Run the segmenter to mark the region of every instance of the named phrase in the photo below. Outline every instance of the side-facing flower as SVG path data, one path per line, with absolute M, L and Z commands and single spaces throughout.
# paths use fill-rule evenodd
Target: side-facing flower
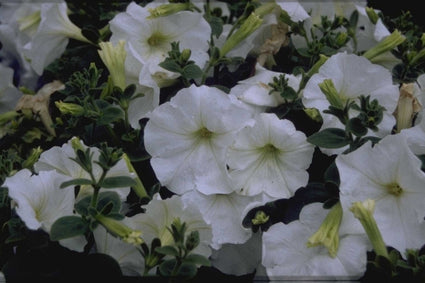
M 68 17 L 68 11 L 66 2 L 60 3 L 42 3 L 40 12 L 41 20 L 36 33 L 30 42 L 24 46 L 26 56 L 31 60 L 31 65 L 38 75 L 42 74 L 45 67 L 59 57 L 60 57 L 65 50 L 70 38 L 89 43 L 90 41 L 83 36 L 80 28 L 70 21 Z
M 159 106 L 152 113 L 144 131 L 144 141 L 147 152 L 152 156 L 151 164 L 157 177 L 161 183 L 174 193 L 181 194 L 195 189 L 205 194 L 228 193 L 233 191 L 226 168 L 226 151 L 233 141 L 234 135 L 250 121 L 251 113 L 240 106 L 240 102 L 233 96 L 227 94 L 216 88 L 204 86 L 199 87 L 192 85 L 191 87 L 180 90 L 170 101 Z
M 234 143 L 229 149 L 229 153 L 228 162 L 230 174 L 235 183 L 235 188 L 239 194 L 252 196 L 264 193 L 274 198 L 287 198 L 293 195 L 298 188 L 306 185 L 308 181 L 308 175 L 307 170 L 312 160 L 314 147 L 306 141 L 306 137 L 304 133 L 297 131 L 294 125 L 288 120 L 281 120 L 274 114 L 263 113 L 256 116 L 254 126 L 242 129 L 235 139 Z
M 284 103 L 285 100 L 278 91 L 274 90 L 270 84 L 273 83 L 274 78 L 279 79 L 282 75 L 286 81 L 287 79 L 287 87 L 292 88 L 295 93 L 298 91 L 301 81 L 301 77 L 290 74 L 287 74 L 271 71 L 256 63 L 255 75 L 240 81 L 231 89 L 230 93 L 235 95 L 240 100 L 246 104 L 254 113 L 259 113 L 263 112 L 269 108 L 278 106 Z
M 181 223 L 186 223 L 187 227 L 186 232 L 188 236 L 192 231 L 199 231 L 199 245 L 192 251 L 195 253 L 200 254 L 208 258 L 211 254 L 211 249 L 209 246 L 212 240 L 212 233 L 210 225 L 206 223 L 197 207 L 184 204 L 181 197 L 176 195 L 167 199 L 160 199 L 158 195 L 147 204 L 148 205 L 143 206 L 145 213 L 138 214 L 132 217 L 128 218 L 128 225 L 132 228 L 143 232 L 142 238 L 146 243 L 150 243 L 155 238 L 159 238 L 162 246 L 169 245 L 173 245 L 173 238 L 169 229 L 171 225 L 176 218 L 179 218 Z
M 399 95 L 398 86 L 393 84 L 392 75 L 386 68 L 372 63 L 364 57 L 351 54 L 339 53 L 330 57 L 320 68 L 317 74 L 313 75 L 307 83 L 303 93 L 302 101 L 306 108 L 317 108 L 322 115 L 323 123 L 321 130 L 327 128 L 344 128 L 345 126 L 334 115 L 323 113 L 330 105 L 329 101 L 319 85 L 330 80 L 335 88 L 337 95 L 336 99 L 343 105 L 348 101 L 356 101 L 361 95 L 370 96 L 371 100 L 376 99 L 380 105 L 385 108 L 382 121 L 378 126 L 379 130 L 376 132 L 369 130 L 368 134 L 381 137 L 390 134 L 395 123 L 395 119 L 392 114 L 396 108 Z M 332 149 L 321 149 L 325 154 L 334 154 L 343 152 L 346 148 Z M 352 109 L 349 114 L 351 119 L 357 112 Z
M 306 277 L 314 276 L 321 280 L 334 280 L 335 278 L 348 279 L 359 279 L 366 269 L 367 253 L 369 245 L 365 236 L 361 234 L 351 234 L 340 228 L 339 233 L 340 240 L 338 249 L 335 254 L 331 255 L 327 249 L 320 245 L 308 247 L 308 240 L 318 229 L 328 212 L 323 208 L 321 203 L 315 203 L 304 206 L 298 219 L 286 225 L 282 223 L 275 224 L 263 233 L 263 258 L 262 262 L 267 271 L 267 275 L 272 279 L 281 277 L 292 278 L 299 276 Z
M 374 216 L 386 244 L 395 248 L 403 254 L 407 248 L 418 249 L 423 245 L 423 237 L 425 230 L 424 216 L 425 188 L 424 189 L 425 174 L 421 169 L 421 162 L 411 151 L 402 135 L 398 134 L 386 137 L 373 147 L 371 147 L 370 141 L 350 154 L 340 155 L 336 158 L 336 163 L 340 176 L 340 199 L 344 210 L 348 210 L 354 202 L 361 202 L 371 198 L 376 202 Z
M 76 138 L 74 137 L 60 147 L 56 146 L 52 147 L 41 154 L 39 160 L 34 165 L 34 170 L 39 173 L 45 171 L 55 170 L 62 175 L 67 177 L 66 181 L 72 179 L 81 178 L 90 179 L 90 175 L 77 163 L 70 158 L 76 158 L 76 154 L 72 144 L 73 140 L 81 143 L 81 148 L 85 150 L 85 149 L 89 148 Z M 106 177 L 123 176 L 134 177 L 134 173 L 130 172 L 124 159 L 120 159 L 118 163 L 109 170 Z M 77 197 L 79 199 L 92 193 L 93 189 L 89 186 L 83 184 Z M 102 168 L 96 163 L 92 161 L 93 174 L 97 182 L 102 174 Z M 118 188 L 115 190 L 122 200 L 125 200 L 130 191 L 130 187 L 125 187 L 123 188 Z M 90 147 L 93 154 L 93 161 L 97 161 L 99 157 L 100 153 L 99 149 L 95 147 Z
M 51 226 L 56 219 L 62 216 L 73 214 L 73 209 L 75 200 L 73 191 L 60 189 L 61 183 L 65 181 L 66 177 L 54 171 L 47 171 L 41 172 L 37 175 L 33 175 L 27 168 L 19 171 L 12 176 L 5 179 L 4 186 L 8 188 L 10 197 L 16 204 L 16 212 L 24 222 L 29 229 L 36 230 L 40 228 L 48 232 Z

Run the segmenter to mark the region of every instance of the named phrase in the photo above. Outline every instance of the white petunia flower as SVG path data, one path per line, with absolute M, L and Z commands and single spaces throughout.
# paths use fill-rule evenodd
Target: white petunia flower
M 68 11 L 66 2 L 60 3 L 45 3 L 41 4 L 41 9 L 40 13 L 41 19 L 39 26 L 31 41 L 24 46 L 25 54 L 31 62 L 31 65 L 37 74 L 41 75 L 45 67 L 61 56 L 65 50 L 70 37 L 71 38 L 85 42 L 89 42 L 82 34 L 80 28 L 70 21 L 67 14 Z
M 13 110 L 22 94 L 13 84 L 13 69 L 4 66 L 0 64 L 0 114 Z
M 52 170 L 40 172 L 38 175 L 33 175 L 27 168 L 19 171 L 14 175 L 6 179 L 3 185 L 8 188 L 9 195 L 15 204 L 16 213 L 29 229 L 34 230 L 41 229 L 49 233 L 54 222 L 60 217 L 74 215 L 73 211 L 75 202 L 74 191 L 60 188 L 60 185 L 68 179 L 64 176 Z M 76 236 L 58 241 L 61 245 L 75 251 L 82 252 L 87 242 L 83 236 Z
M 152 156 L 151 164 L 160 183 L 176 194 L 181 194 L 195 189 L 205 194 L 228 193 L 233 191 L 226 168 L 226 150 L 232 142 L 236 132 L 249 123 L 251 115 L 246 109 L 242 108 L 234 96 L 229 95 L 216 88 L 204 86 L 199 87 L 192 85 L 191 87 L 180 90 L 170 101 L 159 106 L 152 113 L 144 131 L 144 141 L 147 152 Z
M 372 148 L 370 142 L 367 143 L 353 152 L 345 155 L 341 155 L 336 158 L 336 162 L 341 180 L 340 189 L 340 200 L 345 211 L 356 201 L 362 202 L 367 199 L 375 200 L 375 209 L 374 216 L 386 244 L 395 248 L 403 254 L 407 248 L 418 249 L 423 245 L 423 236 L 425 232 L 425 225 L 424 221 L 425 211 L 424 207 L 425 199 L 425 174 L 421 169 L 421 162 L 410 150 L 403 136 L 399 134 L 387 136 Z
M 345 126 L 334 116 L 322 112 L 328 108 L 330 104 L 324 93 L 321 90 L 319 86 L 324 80 L 329 79 L 332 81 L 338 94 L 338 99 L 344 106 L 347 100 L 357 100 L 362 95 L 366 96 L 370 95 L 370 101 L 376 99 L 385 109 L 382 122 L 378 126 L 379 130 L 376 132 L 369 130 L 368 135 L 373 135 L 382 137 L 390 133 L 395 123 L 395 119 L 392 114 L 396 108 L 399 96 L 398 86 L 393 84 L 391 73 L 386 68 L 372 63 L 363 57 L 352 54 L 339 53 L 330 57 L 320 68 L 317 74 L 313 75 L 305 87 L 302 100 L 305 107 L 310 108 L 316 108 L 322 114 L 323 120 L 322 130 L 326 128 L 340 128 L 344 129 Z M 332 149 L 320 148 L 323 152 L 330 155 L 344 152 L 345 148 Z M 350 118 L 355 117 L 356 111 L 350 110 Z
M 222 244 L 230 243 L 233 244 L 240 244 L 245 242 L 250 238 L 252 234 L 251 230 L 247 229 L 242 226 L 242 222 L 246 206 L 248 205 L 258 198 L 242 196 L 235 193 L 227 194 L 221 194 L 205 195 L 196 191 L 192 191 L 184 194 L 182 197 L 184 203 L 189 206 L 194 206 L 198 208 L 203 216 L 206 222 L 211 225 L 213 234 L 212 247 L 215 249 L 219 249 Z
M 253 113 L 261 113 L 271 107 L 276 107 L 284 103 L 285 101 L 278 92 L 274 91 L 271 94 L 272 87 L 268 84 L 273 82 L 273 78 L 278 78 L 283 75 L 288 81 L 288 86 L 294 89 L 294 91 L 298 91 L 301 80 L 301 77 L 272 71 L 266 69 L 258 64 L 256 64 L 255 75 L 240 81 L 231 89 L 230 93 L 235 95 L 241 101 L 247 105 L 248 109 L 252 109 Z
M 112 32 L 111 41 L 116 42 L 121 39 L 129 42 L 140 57 L 148 67 L 146 70 L 154 77 L 160 87 L 164 86 L 178 77 L 178 74 L 170 72 L 157 65 L 168 57 L 168 53 L 171 49 L 171 42 L 179 42 L 181 51 L 186 48 L 191 50 L 191 59 L 199 66 L 203 68 L 208 59 L 208 55 L 207 51 L 209 47 L 208 42 L 210 40 L 211 30 L 210 26 L 200 13 L 188 11 L 183 11 L 167 16 L 155 18 L 148 18 L 150 15 L 149 9 L 154 8 L 162 3 L 151 3 L 143 7 L 139 6 L 135 2 L 131 2 L 127 7 L 126 11 L 118 14 L 110 21 L 110 27 Z
M 96 245 L 96 252 L 108 255 L 112 257 L 117 261 L 120 266 L 124 276 L 142 276 L 144 269 L 144 259 L 140 252 L 139 248 L 132 244 L 127 243 L 116 237 L 107 232 L 107 231 L 102 225 L 98 225 L 98 226 L 93 232 L 94 237 Z
M 60 189 L 61 183 L 67 180 L 66 177 L 54 171 L 45 171 L 41 172 L 37 175 L 33 175 L 28 169 L 22 169 L 12 176 L 5 179 L 4 186 L 8 188 L 10 197 L 16 204 L 16 211 L 19 216 L 24 222 L 29 229 L 35 230 L 41 228 L 48 232 L 55 220 L 62 216 L 72 215 L 75 200 L 73 190 L 66 190 Z
M 234 143 L 229 149 L 228 164 L 230 168 L 230 176 L 235 182 L 235 188 L 240 194 L 245 195 L 252 196 L 264 193 L 274 198 L 290 198 L 298 188 L 306 185 L 308 181 L 308 175 L 307 170 L 312 160 L 314 148 L 311 144 L 307 142 L 305 134 L 297 130 L 291 121 L 287 120 L 281 120 L 274 114 L 263 113 L 256 116 L 254 126 L 244 128 L 237 136 Z
M 89 173 L 84 170 L 80 165 L 70 158 L 76 158 L 76 154 L 72 145 L 73 139 L 70 139 L 67 143 L 62 145 L 61 147 L 57 146 L 52 147 L 41 154 L 39 160 L 34 165 L 34 170 L 39 173 L 43 171 L 55 170 L 62 175 L 67 176 L 67 180 L 79 178 L 91 179 Z M 130 172 L 126 164 L 125 160 L 121 159 L 118 163 L 109 170 L 106 177 L 123 176 L 134 177 L 134 173 Z M 77 199 L 83 198 L 93 192 L 93 188 L 90 186 L 86 186 L 82 185 Z M 130 192 L 130 187 L 125 187 L 123 188 L 118 188 L 114 190 L 120 197 L 124 201 Z M 93 174 L 96 180 L 98 181 L 102 173 L 102 168 L 96 163 L 92 161 Z M 93 161 L 97 161 L 100 155 L 99 149 L 95 147 L 91 147 L 91 151 L 93 154 Z M 81 144 L 85 150 L 87 147 L 81 141 Z
M 366 236 L 359 234 L 348 234 L 344 231 L 340 229 L 339 233 L 340 237 L 339 247 L 335 257 L 331 257 L 325 247 L 321 246 L 307 247 L 307 243 L 310 236 L 316 232 L 327 214 L 327 210 L 323 209 L 322 203 L 312 203 L 302 208 L 299 220 L 296 220 L 286 225 L 282 223 L 275 224 L 263 233 L 263 252 L 262 263 L 266 269 L 269 279 L 314 278 L 318 280 L 353 279 L 357 279 L 361 277 L 366 269 L 367 251 L 369 247 Z
M 145 213 L 138 214 L 132 217 L 128 218 L 128 225 L 134 229 L 141 231 L 143 240 L 147 243 L 151 243 L 154 238 L 159 238 L 161 242 L 161 245 L 173 245 L 173 240 L 172 235 L 168 229 L 176 218 L 180 219 L 181 223 L 187 223 L 186 237 L 193 231 L 199 231 L 199 245 L 192 251 L 195 253 L 200 254 L 208 258 L 211 254 L 211 248 L 209 247 L 212 241 L 212 235 L 211 226 L 205 222 L 198 208 L 194 206 L 185 205 L 180 196 L 175 195 L 167 199 L 160 199 L 159 196 L 151 200 L 147 205 L 143 206 Z

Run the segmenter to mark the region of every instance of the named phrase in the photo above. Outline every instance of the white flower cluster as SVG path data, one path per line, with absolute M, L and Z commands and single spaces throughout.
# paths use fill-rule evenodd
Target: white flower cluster
M 421 107 L 424 97 L 424 75 L 419 76 L 416 83 L 405 84 L 409 108 L 414 101 L 418 107 L 408 112 L 401 103 L 401 85 L 393 80 L 391 68 L 400 62 L 387 49 L 375 56 L 366 53 L 392 35 L 381 20 L 372 21 L 366 9 L 366 1 L 346 2 L 277 1 L 263 16 L 257 10 L 261 24 L 253 31 L 239 39 L 220 59 L 252 56 L 258 59 L 249 77 L 239 81 L 227 91 L 205 83 L 201 75 L 165 100 L 160 95 L 162 90 L 178 83 L 182 73 L 170 71 L 159 65 L 169 56 L 172 42 L 179 42 L 181 50 L 190 50 L 190 60 L 209 76 L 213 41 L 217 49 L 229 46 L 230 38 L 237 38 L 233 25 L 225 24 L 221 36 L 213 38 L 212 29 L 204 14 L 204 5 L 195 0 L 194 7 L 154 16 L 168 2 L 154 1 L 144 6 L 132 2 L 109 22 L 110 39 L 99 45 L 99 55 L 110 73 L 113 82 L 123 89 L 132 83 L 144 95 L 129 101 L 128 118 L 131 128 L 143 130 L 143 145 L 150 157 L 150 164 L 158 181 L 174 195 L 163 199 L 158 193 L 143 208 L 144 212 L 121 220 L 130 228 L 142 232 L 141 238 L 147 243 L 158 237 L 163 244 L 171 243 L 171 234 L 167 228 L 176 216 L 188 224 L 188 231 L 200 231 L 200 243 L 195 252 L 210 258 L 213 266 L 225 274 L 241 275 L 251 273 L 272 278 L 293 277 L 360 278 L 366 269 L 366 252 L 372 250 L 372 244 L 360 223 L 351 210 L 354 203 L 370 199 L 375 202 L 374 217 L 385 243 L 403 253 L 408 249 L 419 249 L 425 243 L 425 176 L 419 156 L 425 154 L 425 124 Z M 9 57 L 18 62 L 20 71 L 20 86 L 33 86 L 48 65 L 63 54 L 70 39 L 88 43 L 79 27 L 70 21 L 66 3 L 25 3 L 0 5 L 0 59 L 0 115 L 14 112 L 20 98 L 24 95 L 13 80 L 13 69 L 7 65 Z M 50 232 L 53 223 L 62 216 L 79 216 L 74 206 L 80 200 L 94 193 L 92 186 L 82 184 L 77 195 L 73 190 L 60 188 L 62 183 L 75 179 L 103 179 L 101 166 L 94 162 L 92 177 L 75 162 L 75 138 L 43 152 L 34 164 L 33 171 L 22 169 L 7 177 L 2 186 L 7 188 L 17 214 L 29 229 Z M 355 101 L 366 94 L 384 108 L 378 132 L 369 127 L 367 135 L 380 140 L 375 144 L 370 139 L 348 154 L 349 144 L 336 148 L 316 147 L 290 119 L 282 118 L 270 110 L 287 104 L 288 100 L 273 85 L 281 78 L 306 109 L 317 109 L 322 123 L 319 131 L 334 128 L 346 130 L 345 122 L 328 112 L 329 107 Z M 304 49 L 311 39 L 322 35 L 312 33 L 305 37 L 291 33 L 281 19 L 285 15 L 294 22 L 303 23 L 306 30 L 319 23 L 321 16 L 349 18 L 353 11 L 358 11 L 358 19 L 354 34 L 358 41 L 350 41 L 334 55 L 328 56 L 309 76 L 273 71 L 268 64 L 276 53 L 290 41 L 297 49 Z M 334 158 L 339 174 L 339 203 L 328 211 L 320 202 L 304 205 L 297 219 L 289 223 L 276 223 L 265 231 L 254 232 L 241 224 L 251 209 L 279 199 L 289 199 L 310 182 L 309 169 L 316 151 Z M 108 254 L 116 259 L 125 274 L 143 276 L 144 260 L 137 247 L 111 235 L 100 225 L 93 231 L 97 252 Z M 324 244 L 325 240 L 313 243 L 312 236 L 331 220 L 331 211 L 339 221 L 333 226 L 338 243 L 334 249 Z M 123 158 L 108 171 L 107 177 L 122 176 L 136 178 L 144 172 L 135 172 Z M 61 245 L 80 253 L 87 242 L 83 235 L 60 241 Z M 125 187 L 114 190 L 124 204 L 131 188 Z M 414 115 L 418 118 L 400 129 L 402 115 Z M 82 149 L 91 148 L 94 161 L 99 159 L 99 149 L 81 144 Z M 359 109 L 349 108 L 346 119 L 352 118 L 361 113 Z M 230 13 L 224 2 L 210 1 L 226 13 Z M 148 120 L 143 128 L 139 122 L 142 118 Z M 7 132 L 0 131 L 0 136 L 6 136 Z M 324 83 L 332 86 L 325 90 Z

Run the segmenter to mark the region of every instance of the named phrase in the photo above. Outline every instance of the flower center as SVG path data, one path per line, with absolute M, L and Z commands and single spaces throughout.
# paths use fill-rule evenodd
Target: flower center
M 208 129 L 204 127 L 200 129 L 194 134 L 201 139 L 210 139 L 213 135 L 214 133 L 208 130 Z
M 156 47 L 161 45 L 167 42 L 167 36 L 161 33 L 156 31 L 157 32 L 152 33 L 152 34 L 148 39 L 147 41 L 150 46 Z
M 272 144 L 269 143 L 260 148 L 260 151 L 265 155 L 274 155 L 280 152 L 280 150 Z
M 401 195 L 403 193 L 403 189 L 398 185 L 400 184 L 394 183 L 387 185 L 386 188 L 390 194 L 397 196 Z

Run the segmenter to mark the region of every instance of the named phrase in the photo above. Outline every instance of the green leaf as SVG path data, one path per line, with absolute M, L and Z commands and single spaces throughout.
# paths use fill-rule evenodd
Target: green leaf
M 212 16 L 208 18 L 208 21 L 211 27 L 212 35 L 217 37 L 218 38 L 222 32 L 223 30 L 223 21 L 221 18 Z
M 184 260 L 184 262 L 188 262 L 197 265 L 207 266 L 207 267 L 211 266 L 211 262 L 205 256 L 198 254 L 189 254 Z
M 128 85 L 125 89 L 123 93 L 123 98 L 130 99 L 132 97 L 136 90 L 136 88 L 135 84 L 132 84 Z
M 159 271 L 162 276 L 168 276 L 168 277 L 172 275 L 172 272 L 174 268 L 177 263 L 176 259 L 173 258 L 165 261 L 159 265 Z
M 346 126 L 347 130 L 351 132 L 356 136 L 360 137 L 366 135 L 368 130 L 367 129 L 363 124 L 362 120 L 356 117 L 354 118 L 353 118 L 348 121 Z
M 188 79 L 193 79 L 201 77 L 203 72 L 202 71 L 199 66 L 198 66 L 194 64 L 189 64 L 183 68 L 182 76 Z
M 88 225 L 81 217 L 75 216 L 65 216 L 56 220 L 53 224 L 51 228 L 50 234 L 50 238 L 52 241 L 56 241 L 80 235 L 82 235 L 88 231 Z
M 106 207 L 106 206 L 111 205 L 110 209 L 108 213 L 109 214 L 113 213 L 117 213 L 120 211 L 121 207 L 121 200 L 119 196 L 116 192 L 112 191 L 107 191 L 109 192 L 103 192 L 99 194 L 97 209 L 100 211 L 104 211 Z
M 116 177 L 111 177 L 105 178 L 101 184 L 100 183 L 101 188 L 106 188 L 106 189 L 110 188 L 114 188 L 129 187 L 137 185 L 136 181 L 132 178 L 127 176 L 114 176 Z
M 95 211 L 102 211 L 107 204 L 111 203 L 113 204 L 112 208 L 109 213 L 110 214 L 118 213 L 120 211 L 121 207 L 121 201 L 119 196 L 116 192 L 112 191 L 108 191 L 106 192 L 101 192 L 98 197 L 97 210 Z M 89 213 L 88 208 L 89 208 L 91 204 L 91 200 L 92 196 L 87 196 L 79 201 L 77 204 L 76 202 L 75 209 L 78 214 L 86 216 L 90 214 Z
M 155 252 L 159 253 L 160 254 L 175 256 L 179 256 L 177 255 L 179 254 L 176 248 L 172 246 L 166 245 L 168 246 L 164 246 L 155 248 Z
M 92 183 L 92 181 L 88 179 L 82 178 L 79 178 L 64 182 L 60 185 L 60 188 L 65 188 L 69 186 L 84 185 L 91 185 Z
M 186 278 L 192 278 L 196 275 L 197 271 L 197 267 L 195 264 L 187 262 L 183 262 L 179 268 L 178 267 L 177 276 L 178 276 Z
M 159 66 L 169 71 L 178 73 L 182 73 L 183 70 L 182 69 L 180 65 L 176 62 L 175 61 L 170 59 L 166 59 L 166 60 L 160 63 L 159 62 Z
M 114 122 L 120 119 L 124 116 L 124 114 L 123 110 L 117 107 L 113 106 L 110 106 L 103 109 L 102 110 L 102 115 L 97 121 L 98 125 L 106 125 Z
M 345 131 L 341 129 L 337 128 L 328 128 L 313 134 L 307 138 L 307 141 L 317 146 L 325 148 L 338 148 L 343 147 L 349 144 L 350 140 L 345 136 Z

